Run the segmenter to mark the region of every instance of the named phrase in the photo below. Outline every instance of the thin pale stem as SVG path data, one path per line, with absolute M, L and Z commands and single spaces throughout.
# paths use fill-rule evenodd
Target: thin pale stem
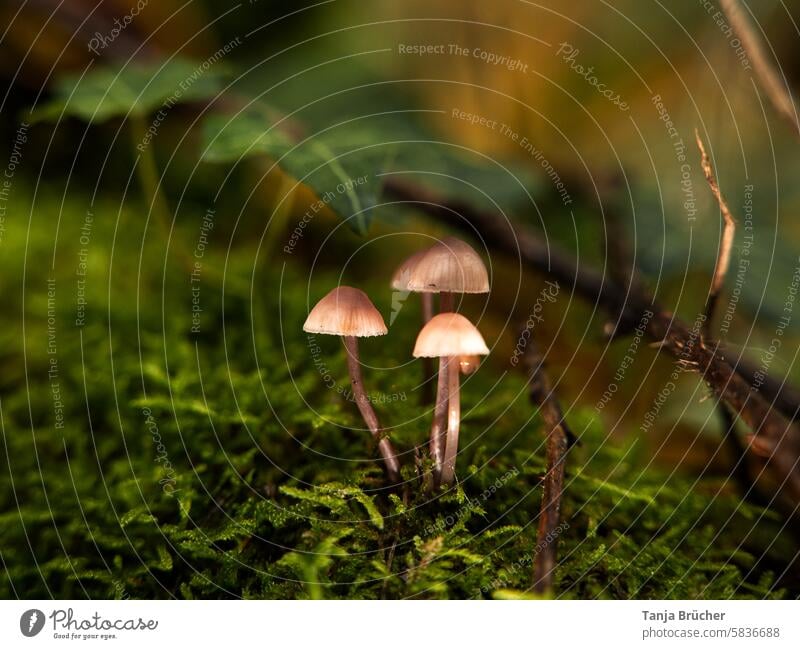
M 297 188 L 297 183 L 294 179 L 280 171 L 276 170 L 268 173 L 277 173 L 281 176 L 276 180 L 271 177 L 269 189 L 274 197 L 275 202 L 261 248 L 263 256 L 268 259 L 272 257 L 279 238 L 283 237 L 292 216 L 293 208 L 298 193 Z
M 360 363 L 358 357 L 358 341 L 356 337 L 346 336 L 342 338 L 347 354 L 348 368 L 353 392 L 357 406 L 363 418 L 373 437 L 378 442 L 378 448 L 385 465 L 390 481 L 397 483 L 400 479 L 399 464 L 398 458 L 389 439 L 383 433 L 377 415 L 372 407 L 364 388 Z
M 448 399 L 448 376 L 450 357 L 441 357 L 440 361 L 436 400 L 429 444 L 430 453 L 434 463 L 434 484 L 438 485 L 441 477 L 445 448 Z
M 152 143 L 144 143 L 147 126 L 142 117 L 132 116 L 129 123 L 133 155 L 138 158 L 136 165 L 136 171 L 139 183 L 147 203 L 147 208 L 153 215 L 167 242 L 167 254 L 171 243 L 181 263 L 191 271 L 194 265 L 194 261 L 189 253 L 183 247 L 179 239 L 172 242 L 173 226 L 173 220 L 171 211 L 163 189 L 154 153 L 152 147 Z
M 441 479 L 442 484 L 449 485 L 453 483 L 455 476 L 455 467 L 458 448 L 460 424 L 460 377 L 458 369 L 458 357 L 450 357 L 448 376 L 449 381 L 448 422 L 444 459 Z
M 427 323 L 433 316 L 433 293 L 427 292 L 421 293 L 422 304 L 422 308 L 423 324 Z
M 432 403 L 434 397 L 432 392 L 434 372 L 434 358 L 423 358 L 423 389 L 421 394 L 423 404 L 427 405 Z M 421 293 L 423 327 L 434 315 L 433 294 L 428 292 Z
M 712 193 L 716 199 L 723 217 L 723 231 L 711 284 L 705 306 L 705 314 L 706 318 L 703 324 L 703 334 L 706 338 L 710 337 L 711 325 L 719 295 L 723 286 L 730 262 L 735 233 L 735 220 L 722 194 L 714 173 L 711 163 L 697 129 L 695 131 L 697 145 L 701 155 L 701 165 Z
M 146 130 L 146 125 L 141 117 L 130 117 L 130 131 L 134 157 L 138 157 L 137 174 L 141 189 L 148 203 L 148 207 L 155 216 L 159 226 L 163 229 L 166 236 L 171 235 L 172 225 L 172 219 L 168 204 L 162 190 L 156 162 L 150 143 L 142 144 Z
M 440 311 L 441 313 L 454 311 L 454 294 L 450 292 L 440 292 Z

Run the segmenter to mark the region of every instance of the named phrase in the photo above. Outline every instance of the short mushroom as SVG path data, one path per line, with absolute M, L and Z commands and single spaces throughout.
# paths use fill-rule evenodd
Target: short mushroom
M 389 439 L 383 433 L 376 414 L 364 389 L 358 353 L 358 338 L 385 335 L 388 331 L 381 315 L 363 291 L 347 286 L 339 286 L 331 291 L 316 304 L 309 314 L 303 326 L 303 330 L 310 333 L 341 336 L 347 353 L 348 368 L 353 391 L 358 408 L 373 437 L 377 442 L 379 451 L 384 461 L 389 479 L 393 482 L 398 482 L 400 478 L 398 458 Z
M 417 338 L 413 354 L 416 358 L 433 357 L 440 357 L 439 380 L 430 443 L 430 451 L 434 461 L 436 482 L 440 484 L 451 484 L 454 478 L 460 423 L 460 375 L 456 366 L 462 356 L 487 355 L 489 351 L 479 331 L 463 316 L 457 313 L 448 312 L 436 315 L 423 327 Z M 440 412 L 447 411 L 447 425 L 446 436 L 441 423 Z

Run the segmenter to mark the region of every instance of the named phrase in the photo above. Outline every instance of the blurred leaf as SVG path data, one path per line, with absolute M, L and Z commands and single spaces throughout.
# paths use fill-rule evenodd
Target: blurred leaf
M 71 75 L 57 83 L 52 101 L 33 111 L 32 121 L 53 121 L 59 119 L 62 114 L 75 117 L 93 123 L 99 123 L 118 116 L 146 116 L 161 106 L 168 108 L 176 104 L 205 99 L 217 95 L 221 86 L 220 82 L 224 69 L 218 65 L 211 66 L 207 63 L 198 63 L 174 57 L 167 62 L 134 63 L 119 67 L 102 66 L 91 69 L 84 74 Z
M 204 148 L 202 158 L 210 162 L 230 163 L 253 155 L 265 155 L 275 160 L 288 173 L 313 189 L 322 201 L 342 218 L 357 232 L 365 234 L 376 207 L 381 203 L 382 174 L 389 172 L 413 172 L 421 182 L 447 196 L 471 201 L 481 207 L 507 209 L 523 201 L 528 203 L 535 183 L 531 174 L 470 153 L 458 146 L 439 141 L 419 127 L 408 113 L 374 114 L 310 130 L 309 134 L 299 134 L 296 125 L 284 118 L 276 121 L 275 113 L 265 107 L 252 106 L 232 116 L 215 114 L 208 117 L 203 124 Z
M 269 113 L 264 109 L 255 108 L 238 113 L 234 116 L 214 115 L 205 120 L 203 128 L 204 142 L 203 159 L 210 162 L 232 162 L 254 155 L 265 155 L 275 160 L 287 173 L 312 188 L 322 202 L 344 219 L 357 232 L 365 235 L 374 208 L 380 200 L 380 174 L 399 154 L 397 142 L 385 140 L 396 138 L 390 131 L 385 134 L 358 121 L 334 125 L 306 136 L 290 135 L 283 122 L 273 124 Z

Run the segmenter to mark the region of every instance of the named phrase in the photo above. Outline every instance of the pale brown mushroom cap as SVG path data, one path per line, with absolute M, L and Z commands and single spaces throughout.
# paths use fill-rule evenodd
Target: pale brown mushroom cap
M 339 286 L 331 291 L 315 305 L 309 314 L 303 326 L 303 330 L 310 333 L 345 336 L 366 337 L 383 335 L 387 334 L 388 330 L 381 315 L 364 292 L 358 289 L 346 286 Z
M 448 312 L 435 315 L 419 332 L 413 352 L 413 357 L 432 357 L 474 355 L 488 355 L 489 351 L 478 329 L 466 318 L 460 314 Z
M 396 270 L 392 277 L 390 284 L 392 289 L 397 290 L 408 290 L 408 283 L 411 277 L 411 273 L 417 263 L 429 250 L 425 249 L 417 252 L 408 257 Z
M 447 237 L 423 253 L 411 269 L 407 286 L 408 290 L 419 292 L 489 293 L 489 282 L 486 268 L 477 252 L 466 243 L 454 237 Z

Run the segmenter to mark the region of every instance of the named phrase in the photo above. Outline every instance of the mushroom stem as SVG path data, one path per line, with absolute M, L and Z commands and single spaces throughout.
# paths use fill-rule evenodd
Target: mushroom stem
M 427 323 L 433 316 L 433 294 L 429 292 L 421 292 L 422 300 L 422 308 L 423 324 Z
M 454 293 L 444 291 L 440 293 L 440 312 L 450 312 L 454 311 Z
M 456 457 L 457 456 L 460 424 L 460 377 L 458 369 L 458 357 L 450 357 L 449 385 L 448 396 L 449 394 L 448 422 L 444 460 L 441 479 L 443 484 L 448 485 L 454 481 Z
M 442 356 L 439 362 L 439 371 L 435 406 L 429 446 L 430 454 L 434 462 L 434 484 L 438 485 L 441 477 L 445 447 L 448 398 L 448 381 L 450 357 Z
M 423 358 L 423 389 L 421 395 L 423 404 L 429 404 L 433 402 L 432 384 L 434 373 L 433 358 Z M 434 316 L 433 294 L 429 292 L 421 292 L 423 326 Z
M 342 338 L 347 354 L 348 367 L 352 388 L 356 403 L 361 414 L 373 437 L 377 441 L 379 451 L 385 464 L 389 480 L 396 483 L 400 480 L 399 463 L 396 453 L 388 437 L 382 435 L 382 430 L 376 414 L 365 392 L 358 355 L 358 339 L 353 336 L 343 336 Z

